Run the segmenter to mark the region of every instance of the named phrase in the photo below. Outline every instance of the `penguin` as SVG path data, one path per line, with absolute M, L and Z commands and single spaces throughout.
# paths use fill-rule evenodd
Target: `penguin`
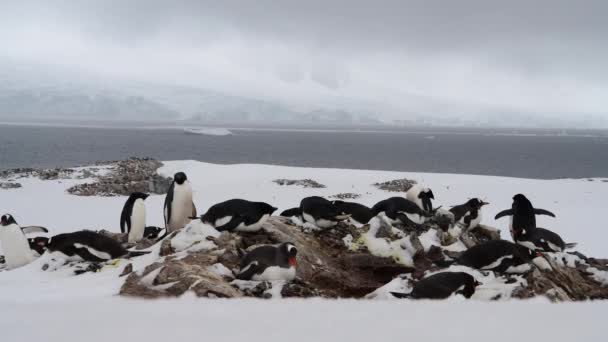
M 410 293 L 401 293 L 391 292 L 391 294 L 397 298 L 426 299 L 445 299 L 456 293 L 461 294 L 468 299 L 475 293 L 476 287 L 482 284 L 469 274 L 464 272 L 441 272 L 429 276 L 417 282 Z
M 292 208 L 282 211 L 284 212 L 281 212 L 280 216 L 285 217 L 301 217 L 302 215 L 300 207 L 294 207 L 296 208 Z
M 4 256 L 6 267 L 9 269 L 17 268 L 28 264 L 35 259 L 27 239 L 21 228 L 11 214 L 5 214 L 0 219 L 0 243 Z
M 490 240 L 472 247 L 468 249 L 455 259 L 455 263 L 461 265 L 482 270 L 492 270 L 500 273 L 505 272 L 518 272 L 514 269 L 510 270 L 511 266 L 515 268 L 522 265 L 530 263 L 538 254 L 531 250 L 523 246 L 504 240 Z
M 551 252 L 562 252 L 567 249 L 574 248 L 578 243 L 565 243 L 561 237 L 558 234 L 546 229 L 539 227 L 531 230 L 527 230 L 526 233 L 519 234 L 514 236 L 514 241 L 518 244 L 536 251 Z
M 473 228 L 477 227 L 480 223 L 482 218 L 481 211 L 481 207 L 490 204 L 477 198 L 473 198 L 463 204 L 452 207 L 450 211 L 454 216 L 454 221 L 466 231 Z
M 403 197 L 392 197 L 377 203 L 370 209 L 375 216 L 383 213 L 387 218 L 391 220 L 391 224 L 400 223 L 405 225 L 412 223 L 419 225 L 423 224 L 426 220 L 428 218 L 433 216 L 433 214 L 422 209 L 415 203 Z
M 149 251 L 130 251 L 126 249 L 117 241 L 105 235 L 96 232 L 83 230 L 75 232 L 56 235 L 44 242 L 44 247 L 51 252 L 58 252 L 64 254 L 67 259 L 81 259 L 85 261 L 96 262 L 102 262 L 118 258 L 128 258 L 140 256 L 150 253 Z
M 321 197 L 316 196 L 312 196 L 302 199 L 300 206 L 300 212 L 301 210 L 303 220 L 316 226 L 322 229 L 330 228 L 336 226 L 339 221 L 343 221 L 349 218 L 351 215 L 342 214 L 331 201 Z
M 332 202 L 339 212 L 347 215 L 351 215 L 351 221 L 355 221 L 354 223 L 361 225 L 366 224 L 375 216 L 370 208 L 364 205 L 357 203 L 353 202 L 349 202 L 338 200 Z
M 37 237 L 33 238 L 28 238 L 28 241 L 29 247 L 39 255 L 43 255 L 45 251 L 45 247 L 48 242 L 48 238 L 46 237 Z
M 123 208 L 120 219 L 120 227 L 122 233 L 128 233 L 128 243 L 135 243 L 141 240 L 144 236 L 146 224 L 146 210 L 144 201 L 150 195 L 140 192 L 133 192 L 128 198 Z
M 48 233 L 48 229 L 44 227 L 38 226 L 28 226 L 24 227 L 21 227 L 21 231 L 22 230 L 24 234 L 45 233 Z
M 219 231 L 238 231 L 251 232 L 259 230 L 266 221 L 277 209 L 269 204 L 262 202 L 253 202 L 241 199 L 232 199 L 227 201 L 216 204 L 210 207 L 206 213 L 200 217 L 201 222 L 212 226 Z
M 417 185 L 413 185 L 406 193 L 406 198 L 411 201 L 415 203 L 419 208 L 427 212 L 432 212 L 433 208 L 431 200 L 434 199 L 434 195 L 431 189 Z
M 149 226 L 144 228 L 144 237 L 148 239 L 152 239 L 152 240 L 156 239 L 160 236 L 160 232 L 165 228 L 162 228 L 153 226 Z
M 237 279 L 245 280 L 264 281 L 274 281 L 278 280 L 291 281 L 296 277 L 296 260 L 297 250 L 294 244 L 287 242 L 276 246 L 272 245 L 265 245 L 255 248 L 243 256 L 240 263 L 240 270 L 237 275 Z
M 187 225 L 190 221 L 190 217 L 196 217 L 197 215 L 195 206 L 192 197 L 192 189 L 185 173 L 179 172 L 174 175 L 174 179 L 165 198 L 164 207 L 164 214 L 166 231 L 165 235 L 172 232 L 180 229 Z
M 511 216 L 510 229 L 511 234 L 514 239 L 518 236 L 524 235 L 531 230 L 536 228 L 536 215 L 547 215 L 552 217 L 556 216 L 551 212 L 543 209 L 534 208 L 529 200 L 522 194 L 518 194 L 513 197 L 512 208 L 499 212 L 495 217 L 496 220 L 505 216 Z

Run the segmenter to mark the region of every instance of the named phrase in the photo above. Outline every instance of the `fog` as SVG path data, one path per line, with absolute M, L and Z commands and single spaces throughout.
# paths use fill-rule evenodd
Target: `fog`
M 106 89 L 114 86 L 124 92 L 133 82 L 171 87 L 187 87 L 238 97 L 268 101 L 299 112 L 325 108 L 362 111 L 374 117 L 391 120 L 426 114 L 441 118 L 454 117 L 476 120 L 508 114 L 523 115 L 521 120 L 534 116 L 546 122 L 557 120 L 576 125 L 582 121 L 607 123 L 608 117 L 608 3 L 604 1 L 580 1 L 542 0 L 532 1 L 130 1 L 48 1 L 3 1 L 0 5 L 0 65 L 8 79 L 20 78 L 26 72 L 30 83 L 39 74 L 42 81 L 78 78 L 82 82 L 102 82 Z M 181 115 L 179 107 L 172 108 Z

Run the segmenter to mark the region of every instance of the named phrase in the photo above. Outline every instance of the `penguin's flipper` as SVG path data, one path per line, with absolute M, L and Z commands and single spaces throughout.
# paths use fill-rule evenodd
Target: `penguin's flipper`
M 496 220 L 502 217 L 507 216 L 512 216 L 514 214 L 513 209 L 508 209 L 500 212 L 495 216 L 495 220 Z
M 196 207 L 193 201 L 192 204 L 192 217 L 197 217 L 197 212 Z
M 570 249 L 574 248 L 579 244 L 577 243 L 565 243 L 565 248 L 563 249 Z
M 229 222 L 221 226 L 215 228 L 216 230 L 220 232 L 225 231 L 231 231 L 235 229 L 238 225 L 244 222 L 242 218 L 238 216 L 233 216 Z
M 149 251 L 129 251 L 125 258 L 129 258 L 136 257 L 148 254 L 151 252 Z
M 537 215 L 545 215 L 553 217 L 556 217 L 556 215 L 551 212 L 547 210 L 543 209 L 534 208 L 534 213 Z
M 281 216 L 286 217 L 301 216 L 301 211 L 300 207 L 294 207 L 296 208 L 291 208 L 283 211 L 280 215 Z
M 167 228 L 169 224 L 171 217 L 172 213 L 171 209 L 173 200 L 173 196 L 174 192 L 175 182 L 173 182 L 170 186 L 166 195 L 164 205 L 164 209 L 165 227 Z
M 236 277 L 237 279 L 242 280 L 251 280 L 254 274 L 256 274 L 260 266 L 258 262 L 259 261 L 253 261 L 241 270 L 239 272 Z
M 390 292 L 390 294 L 394 296 L 396 298 L 411 298 L 411 294 L 409 293 L 402 293 L 394 292 Z
M 21 229 L 24 234 L 39 233 L 48 233 L 48 229 L 44 228 L 46 227 L 38 226 L 28 226 L 24 227 L 21 227 Z
M 76 254 L 86 261 L 97 262 L 104 262 L 108 260 L 100 258 L 99 257 L 91 253 L 88 249 L 84 248 L 75 248 L 75 254 Z

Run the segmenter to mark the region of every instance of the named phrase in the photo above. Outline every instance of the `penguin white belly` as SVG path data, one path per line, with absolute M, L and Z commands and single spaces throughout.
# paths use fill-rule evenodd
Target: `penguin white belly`
M 35 258 L 29 246 L 27 239 L 17 224 L 13 224 L 8 226 L 0 228 L 0 241 L 5 259 L 5 262 L 8 269 L 18 268 L 32 262 Z
M 252 232 L 260 230 L 262 226 L 267 220 L 270 216 L 269 214 L 266 214 L 261 217 L 259 221 L 255 223 L 250 225 L 246 225 L 243 223 L 239 224 L 235 230 L 245 232 Z
M 131 228 L 128 235 L 128 243 L 135 243 L 139 241 L 143 238 L 145 227 L 146 221 L 146 211 L 144 201 L 141 199 L 137 199 L 133 206 L 131 217 Z
M 112 257 L 109 253 L 97 250 L 89 246 L 82 244 L 78 243 L 74 243 L 74 247 L 77 248 L 83 248 L 93 255 L 101 259 L 107 260 L 111 260 L 113 258 Z
M 214 225 L 215 227 L 219 227 L 224 225 L 231 221 L 232 217 L 233 216 L 227 216 L 220 218 L 216 220 L 215 219 Z
M 405 215 L 408 219 L 417 224 L 422 224 L 426 222 L 426 218 L 420 215 L 411 213 L 403 212 L 403 211 L 399 213 L 401 213 Z
M 168 226 L 170 232 L 178 230 L 186 226 L 191 221 L 189 217 L 192 217 L 192 191 L 190 186 L 186 184 L 176 185 L 174 188 L 173 199 L 171 204 L 172 208 L 171 215 Z
M 470 230 L 476 228 L 480 223 L 482 218 L 481 213 L 482 212 L 478 212 L 478 214 L 476 218 L 472 219 L 468 228 Z
M 499 266 L 502 262 L 502 261 L 506 259 L 513 258 L 513 256 L 511 255 L 506 255 L 497 259 L 493 262 L 485 266 L 481 267 L 482 270 L 490 270 L 494 268 Z
M 272 266 L 266 268 L 263 273 L 259 274 L 252 275 L 252 280 L 259 281 L 274 281 L 279 280 L 292 281 L 296 275 L 296 271 L 295 267 L 284 268 L 277 266 Z

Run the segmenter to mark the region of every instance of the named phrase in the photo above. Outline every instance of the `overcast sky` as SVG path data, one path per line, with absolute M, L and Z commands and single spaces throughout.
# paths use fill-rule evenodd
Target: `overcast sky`
M 593 113 L 608 116 L 608 1 L 563 1 L 559 0 L 499 1 L 482 0 L 476 1 L 196 1 L 54 1 L 0 0 L 0 57 L 22 61 L 64 66 L 113 78 L 197 86 L 243 95 L 279 99 L 289 103 L 304 105 L 332 97 L 380 103 L 398 108 L 409 108 L 412 95 L 440 102 L 554 115 L 573 115 L 577 113 Z

